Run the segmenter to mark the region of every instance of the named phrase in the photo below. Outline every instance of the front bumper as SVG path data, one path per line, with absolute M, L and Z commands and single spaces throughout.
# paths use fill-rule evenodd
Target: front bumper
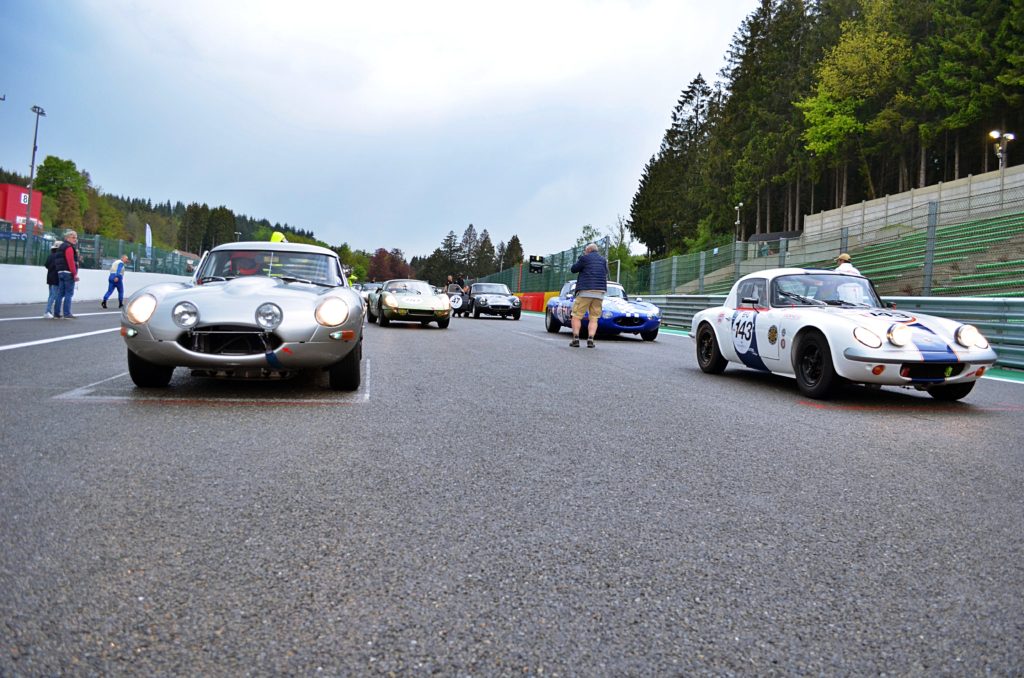
M 865 347 L 853 346 L 842 351 L 844 360 L 835 366 L 839 375 L 854 382 L 886 385 L 943 384 L 963 383 L 977 380 L 998 359 L 993 349 L 980 349 L 964 350 L 953 355 L 948 352 L 910 350 L 887 350 L 883 352 Z
M 433 309 L 417 309 L 395 308 L 384 306 L 380 309 L 382 314 L 387 319 L 393 321 L 415 321 L 417 322 L 442 320 L 449 317 L 451 312 L 450 309 L 435 310 Z

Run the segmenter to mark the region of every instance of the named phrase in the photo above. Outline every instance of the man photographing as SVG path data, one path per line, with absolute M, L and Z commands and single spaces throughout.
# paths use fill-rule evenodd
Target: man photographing
M 603 299 L 607 290 L 608 266 L 607 261 L 599 252 L 598 246 L 593 242 L 585 247 L 584 252 L 572 266 L 570 270 L 578 275 L 574 301 L 571 314 L 571 324 L 573 337 L 570 343 L 570 347 L 579 347 L 579 337 L 583 316 L 588 315 L 588 335 L 587 344 L 588 348 L 594 348 L 599 319 L 601 315 Z

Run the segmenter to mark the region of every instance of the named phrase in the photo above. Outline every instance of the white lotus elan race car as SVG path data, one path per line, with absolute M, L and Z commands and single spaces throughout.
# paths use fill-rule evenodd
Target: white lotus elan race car
M 997 355 L 975 327 L 948 319 L 884 307 L 867 277 L 822 270 L 789 268 L 759 271 L 736 281 L 723 306 L 700 311 L 694 316 L 690 335 L 695 339 L 698 364 L 705 373 L 721 373 L 730 361 L 755 369 L 796 378 L 801 393 L 812 398 L 826 399 L 843 380 L 859 384 L 905 386 L 925 391 L 938 400 L 950 401 L 965 398 L 988 367 L 996 361 Z

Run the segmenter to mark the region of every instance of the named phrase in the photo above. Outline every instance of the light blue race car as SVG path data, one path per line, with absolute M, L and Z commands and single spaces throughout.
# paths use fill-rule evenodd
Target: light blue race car
M 654 341 L 659 333 L 661 318 L 661 311 L 659 307 L 640 298 L 630 299 L 623 288 L 619 283 L 609 282 L 607 292 L 602 303 L 602 314 L 598 324 L 598 335 L 639 334 L 644 341 Z M 570 326 L 572 305 L 575 297 L 576 281 L 568 281 L 562 288 L 558 296 L 548 300 L 545 312 L 545 326 L 548 332 L 557 333 L 564 326 Z M 584 317 L 580 335 L 585 337 L 588 331 L 588 317 Z

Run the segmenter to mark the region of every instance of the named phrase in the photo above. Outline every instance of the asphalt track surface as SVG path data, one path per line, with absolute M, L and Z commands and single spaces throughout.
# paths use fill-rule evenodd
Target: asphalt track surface
M 717 378 L 698 371 L 690 338 L 663 333 L 654 344 L 628 338 L 571 350 L 567 334 L 549 335 L 536 314 L 514 320 L 457 318 L 448 330 L 407 325 L 365 328 L 363 385 L 357 393 L 334 393 L 320 377 L 273 383 L 233 383 L 194 379 L 180 369 L 168 390 L 136 390 L 128 377 L 117 313 L 96 313 L 81 301 L 77 320 L 41 320 L 38 305 L 0 307 L 0 387 L 5 403 L 0 456 L 0 675 L 610 675 L 1021 675 L 1024 664 L 1024 385 L 985 380 L 962 402 L 944 405 L 914 391 L 849 389 L 827 403 L 804 399 L 792 381 L 733 367 Z

